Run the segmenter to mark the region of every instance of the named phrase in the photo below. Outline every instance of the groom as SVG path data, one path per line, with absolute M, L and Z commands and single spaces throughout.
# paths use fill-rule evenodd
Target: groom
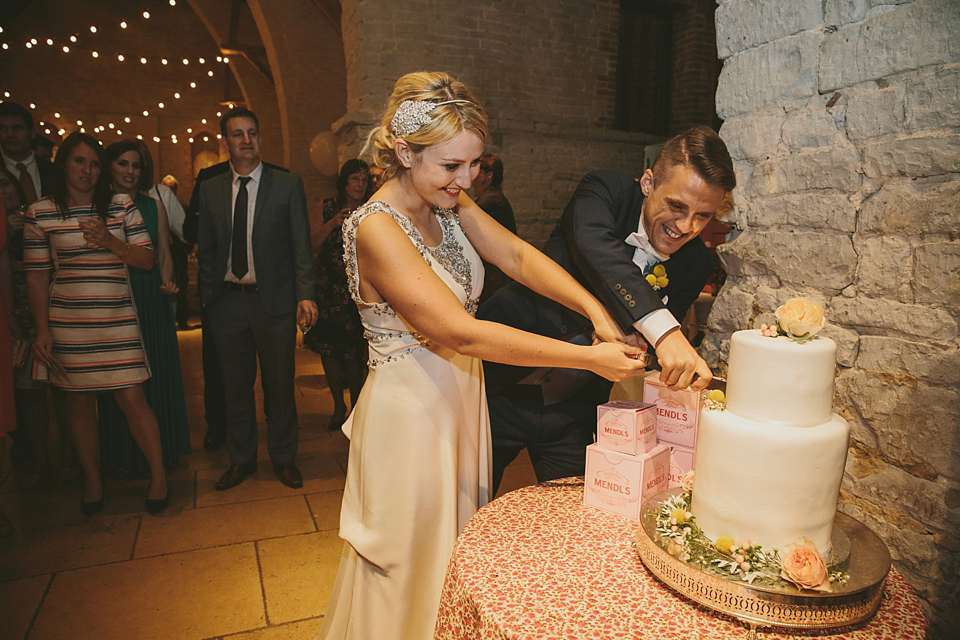
M 652 169 L 647 169 L 638 181 L 607 171 L 591 172 L 582 180 L 544 248 L 544 253 L 560 264 L 601 301 L 624 333 L 638 341 L 641 335 L 655 351 L 662 371 L 659 378 L 673 388 L 703 389 L 713 377 L 708 367 L 680 331 L 680 321 L 699 295 L 715 265 L 699 235 L 736 183 L 732 162 L 723 140 L 709 127 L 698 126 L 666 141 Z M 539 481 L 584 474 L 585 447 L 593 442 L 597 406 L 608 400 L 611 384 L 590 372 L 559 369 L 529 369 L 486 362 L 485 367 L 493 446 L 494 493 L 506 467 L 526 447 Z M 555 338 L 588 344 L 591 336 L 585 319 L 515 283 L 500 290 L 479 309 L 477 317 Z M 654 288 L 646 277 L 655 270 L 665 274 Z
M 224 384 L 227 442 L 231 464 L 215 486 L 220 492 L 236 486 L 257 470 L 257 420 L 253 389 L 259 361 L 267 423 L 267 448 L 276 475 L 286 487 L 302 488 L 302 477 L 294 462 L 298 439 L 294 381 L 297 322 L 303 327 L 315 324 L 318 310 L 314 301 L 315 278 L 309 243 L 309 225 L 304 188 L 300 176 L 272 169 L 261 162 L 259 126 L 254 112 L 237 107 L 224 115 L 221 121 L 222 144 L 230 156 L 230 170 L 200 183 L 198 253 L 200 299 L 210 320 Z

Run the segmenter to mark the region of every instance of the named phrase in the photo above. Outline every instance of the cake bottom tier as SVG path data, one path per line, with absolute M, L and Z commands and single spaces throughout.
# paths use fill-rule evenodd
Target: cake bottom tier
M 780 549 L 802 537 L 813 541 L 822 555 L 829 560 L 831 534 L 848 447 L 849 425 L 836 413 L 825 423 L 807 427 L 783 426 L 757 422 L 737 416 L 729 411 L 702 410 L 695 459 L 695 476 L 691 511 L 703 532 L 714 541 L 721 536 L 730 536 L 735 542 L 751 540 L 767 549 Z

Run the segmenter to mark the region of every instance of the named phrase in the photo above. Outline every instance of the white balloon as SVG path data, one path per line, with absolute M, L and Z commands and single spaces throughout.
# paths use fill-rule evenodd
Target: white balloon
M 322 174 L 331 177 L 336 176 L 339 170 L 338 163 L 337 143 L 335 135 L 330 130 L 317 134 L 310 143 L 309 151 L 312 162 L 318 171 Z

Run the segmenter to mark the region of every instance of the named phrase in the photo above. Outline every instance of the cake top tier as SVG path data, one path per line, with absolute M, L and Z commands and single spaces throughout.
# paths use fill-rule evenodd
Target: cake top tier
M 821 336 L 801 344 L 786 337 L 766 337 L 758 330 L 746 330 L 734 333 L 731 339 L 726 397 L 726 409 L 738 416 L 762 422 L 802 427 L 818 425 L 828 420 L 831 414 L 835 369 L 836 344 L 831 339 Z

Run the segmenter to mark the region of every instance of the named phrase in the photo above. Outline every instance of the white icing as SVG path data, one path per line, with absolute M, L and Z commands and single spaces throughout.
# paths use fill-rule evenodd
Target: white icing
M 849 430 L 847 422 L 834 413 L 827 422 L 811 427 L 774 426 L 741 418 L 728 411 L 705 411 L 701 413 L 696 459 L 692 510 L 701 529 L 712 541 L 725 534 L 735 541 L 752 539 L 765 548 L 782 548 L 802 536 L 813 541 L 822 555 L 827 555 L 847 451 Z
M 823 556 L 828 556 L 837 500 L 848 448 L 849 426 L 840 416 L 831 412 L 836 344 L 823 336 L 802 345 L 783 337 L 764 337 L 757 330 L 735 332 L 731 340 L 725 411 L 701 410 L 696 455 L 692 511 L 705 534 L 712 539 L 725 535 L 737 541 L 751 539 L 765 548 L 782 548 L 802 536 L 813 541 Z
M 757 330 L 735 332 L 731 339 L 727 385 L 727 409 L 742 417 L 758 421 L 803 426 L 817 425 L 829 419 L 831 412 L 835 366 L 836 344 L 828 338 L 821 337 L 801 345 L 785 337 L 765 337 Z

